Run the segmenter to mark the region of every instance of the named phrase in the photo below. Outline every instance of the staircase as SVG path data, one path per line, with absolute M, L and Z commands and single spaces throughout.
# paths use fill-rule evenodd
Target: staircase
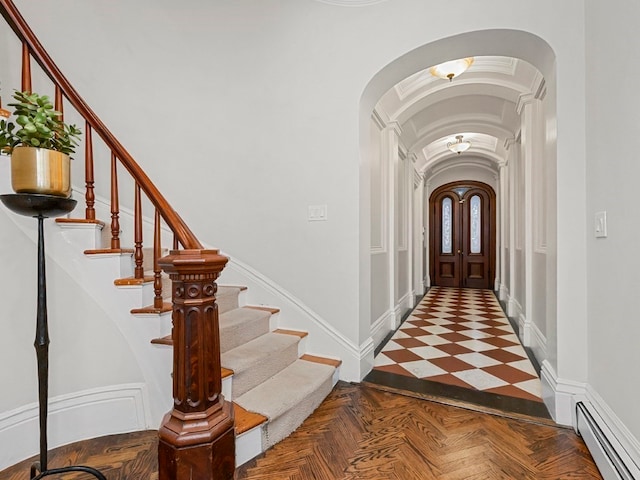
M 126 339 L 145 378 L 148 401 L 147 423 L 159 424 L 159 477 L 183 480 L 194 478 L 232 478 L 235 468 L 289 435 L 321 402 L 337 382 L 340 361 L 305 354 L 305 332 L 278 329 L 278 308 L 248 305 L 249 292 L 241 287 L 216 285 L 228 260 L 216 250 L 205 248 L 125 148 L 83 100 L 43 48 L 11 0 L 0 0 L 0 13 L 22 44 L 21 91 L 32 91 L 31 59 L 41 67 L 37 85 L 49 84 L 54 93 L 56 111 L 64 112 L 65 104 L 83 119 L 84 156 L 75 162 L 84 161 L 84 188 L 78 188 L 74 178 L 74 198 L 80 202 L 69 218 L 55 220 L 60 230 L 48 240 L 52 247 L 48 249 L 78 282 L 105 310 Z M 132 212 L 121 212 L 119 202 L 119 175 L 127 174 L 135 187 Z M 110 167 L 95 169 L 93 140 L 102 141 L 102 151 L 110 151 Z M 110 171 L 105 180 L 96 181 L 94 171 Z M 143 245 L 143 238 L 151 238 L 152 248 Z M 143 206 L 154 211 L 143 218 Z M 173 409 L 170 395 L 173 386 Z
M 340 360 L 306 354 L 306 332 L 278 328 L 279 309 L 268 306 L 255 306 L 248 303 L 250 292 L 245 287 L 220 284 L 216 295 L 219 317 L 222 387 L 224 398 L 234 402 L 235 418 L 236 466 L 241 465 L 285 438 L 309 416 L 329 393 L 338 380 Z M 159 383 L 152 391 L 160 391 L 169 385 L 171 369 L 164 351 L 172 348 L 170 297 L 165 299 L 163 308 L 157 309 L 152 305 L 154 282 L 151 262 L 152 252 L 144 249 L 145 280 L 137 281 L 132 275 L 135 264 L 133 249 L 121 249 L 118 253 L 102 247 L 104 224 L 99 221 L 89 223 L 71 218 L 59 218 L 55 222 L 67 242 L 80 252 L 81 268 L 114 273 L 113 283 L 121 294 L 120 309 L 128 311 L 131 321 L 141 324 L 128 335 L 140 337 L 128 339 L 133 348 L 151 348 L 148 354 L 155 358 L 153 371 L 147 374 L 148 381 Z M 166 287 L 171 283 L 167 275 L 162 274 L 162 282 Z M 162 292 L 171 293 L 171 288 L 165 288 Z
M 338 380 L 340 360 L 305 354 L 305 332 L 277 328 L 279 312 L 277 308 L 246 305 L 245 297 L 249 294 L 244 287 L 222 285 L 218 287 L 217 299 L 219 314 L 221 353 L 221 361 L 223 368 L 223 395 L 234 402 L 236 421 L 236 466 L 241 465 L 285 438 L 305 420 L 330 392 Z M 151 340 L 153 344 L 171 346 L 173 342 L 171 335 Z

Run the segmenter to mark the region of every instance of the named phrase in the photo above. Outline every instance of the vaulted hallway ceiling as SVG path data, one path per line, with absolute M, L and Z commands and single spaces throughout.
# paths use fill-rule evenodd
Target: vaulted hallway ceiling
M 520 129 L 520 118 L 517 110 L 520 101 L 531 96 L 544 97 L 545 82 L 539 71 L 527 62 L 512 57 L 483 56 L 476 58 L 468 70 L 450 81 L 435 77 L 429 72 L 431 65 L 401 81 L 383 95 L 375 109 L 386 123 L 398 123 L 402 132 L 402 140 L 407 149 L 416 156 L 416 167 L 428 176 L 438 171 L 443 161 L 449 166 L 468 163 L 470 155 L 475 163 L 483 163 L 494 170 L 505 157 L 505 145 L 511 140 L 516 138 Z M 463 135 L 464 140 L 471 141 L 471 148 L 459 156 L 447 149 L 447 143 L 454 142 L 456 135 Z

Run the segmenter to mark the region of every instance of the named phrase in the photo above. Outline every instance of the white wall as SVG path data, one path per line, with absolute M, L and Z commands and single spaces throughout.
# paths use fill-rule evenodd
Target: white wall
M 135 408 L 122 418 L 110 418 L 112 414 L 123 414 L 122 401 L 131 407 L 129 400 L 131 385 L 144 382 L 136 359 L 125 340 L 108 316 L 93 299 L 88 296 L 82 286 L 55 262 L 53 258 L 47 257 L 46 270 L 50 349 L 49 397 L 51 402 L 50 447 L 107 432 L 113 433 L 120 428 L 145 428 L 145 418 L 135 419 Z M 0 210 L 0 257 L 5 279 L 0 297 L 3 307 L 0 316 L 0 383 L 3 393 L 0 397 L 0 470 L 38 451 L 37 420 L 38 393 L 36 355 L 34 347 L 37 291 L 37 247 L 33 239 L 21 231 L 9 216 L 15 215 L 2 206 Z M 60 423 L 65 413 L 75 409 L 95 414 L 100 411 L 105 417 L 87 416 L 80 425 Z M 55 234 L 57 227 L 52 221 L 45 221 L 45 239 Z M 58 405 L 63 399 L 66 407 L 61 411 Z M 7 181 L 2 181 L 3 194 L 7 189 Z M 35 231 L 36 221 L 29 219 L 31 226 Z M 7 162 L 6 157 L 1 157 L 0 161 Z
M 410 74 L 456 55 L 502 54 L 524 58 L 546 74 L 552 70 L 554 54 L 558 62 L 558 143 L 559 183 L 563 184 L 558 204 L 561 241 L 558 260 L 559 277 L 558 322 L 566 322 L 570 331 L 585 318 L 585 281 L 569 282 L 570 278 L 584 279 L 584 179 L 583 172 L 584 148 L 583 21 L 581 0 L 525 2 L 516 8 L 507 0 L 479 2 L 467 0 L 451 5 L 429 1 L 385 2 L 360 8 L 344 8 L 308 0 L 227 2 L 113 1 L 99 4 L 77 0 L 58 0 L 36 4 L 23 0 L 16 1 L 53 57 L 86 99 L 140 162 L 175 207 L 205 243 L 216 245 L 258 270 L 289 291 L 357 347 L 370 337 L 370 288 L 359 274 L 370 270 L 370 228 L 358 229 L 369 216 L 370 202 L 366 159 L 360 159 L 360 146 L 368 142 L 369 118 L 376 101 L 392 84 Z M 583 337 L 561 337 L 557 349 L 570 352 L 558 367 L 567 378 L 585 379 Z M 329 221 L 311 226 L 306 218 L 308 205 L 327 204 Z M 491 29 L 507 28 L 533 33 L 532 37 L 518 37 L 518 32 Z M 440 21 L 446 16 L 460 18 L 456 23 Z M 388 25 L 402 25 L 389 37 Z M 444 39 L 467 32 L 472 34 Z
M 50 350 L 50 395 L 55 396 L 111 384 L 141 381 L 141 375 L 137 363 L 122 336 L 95 302 L 84 294 L 82 287 L 53 261 L 47 258 L 47 297 L 51 343 Z M 0 395 L 0 412 L 12 409 L 37 399 L 34 339 L 37 295 L 37 245 L 16 227 L 9 216 L 14 215 L 3 206 L 0 210 L 0 243 L 3 247 L 2 261 L 5 274 L 13 280 L 3 290 L 3 308 L 0 325 L 3 333 L 0 337 L 0 365 L 6 366 L 0 370 L 0 384 L 16 386 L 11 389 L 12 395 Z M 50 221 L 45 221 L 45 236 L 59 228 Z M 27 385 L 21 383 L 20 379 L 30 379 Z
M 588 382 L 593 391 L 636 439 L 640 438 L 640 413 L 636 407 L 639 390 L 636 372 L 640 359 L 638 344 L 640 329 L 635 301 L 640 289 L 640 278 L 637 273 L 640 260 L 634 253 L 640 236 L 640 224 L 636 210 L 640 167 L 634 142 L 625 142 L 620 139 L 636 139 L 640 134 L 640 97 L 637 91 L 637 79 L 640 74 L 640 64 L 627 60 L 637 57 L 637 35 L 633 28 L 620 28 L 622 20 L 640 17 L 640 3 L 616 0 L 608 3 L 586 2 L 587 60 L 587 209 L 588 315 L 587 332 L 589 349 Z M 594 238 L 594 213 L 606 210 L 608 233 L 607 238 Z M 615 74 L 601 67 L 606 64 L 614 66 Z

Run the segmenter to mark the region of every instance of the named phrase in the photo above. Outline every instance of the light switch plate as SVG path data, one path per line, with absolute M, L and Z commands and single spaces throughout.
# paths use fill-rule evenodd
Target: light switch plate
M 308 221 L 327 221 L 327 205 L 314 205 L 308 207 Z
M 595 212 L 594 225 L 594 233 L 596 238 L 603 238 L 607 237 L 607 230 L 606 211 Z

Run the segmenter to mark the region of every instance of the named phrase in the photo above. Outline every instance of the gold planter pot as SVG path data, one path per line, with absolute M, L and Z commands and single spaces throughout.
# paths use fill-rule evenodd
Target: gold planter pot
M 13 149 L 11 156 L 12 189 L 17 193 L 32 193 L 53 195 L 68 198 L 71 194 L 70 171 L 70 159 L 68 155 L 57 151 L 32 147 L 18 146 Z

